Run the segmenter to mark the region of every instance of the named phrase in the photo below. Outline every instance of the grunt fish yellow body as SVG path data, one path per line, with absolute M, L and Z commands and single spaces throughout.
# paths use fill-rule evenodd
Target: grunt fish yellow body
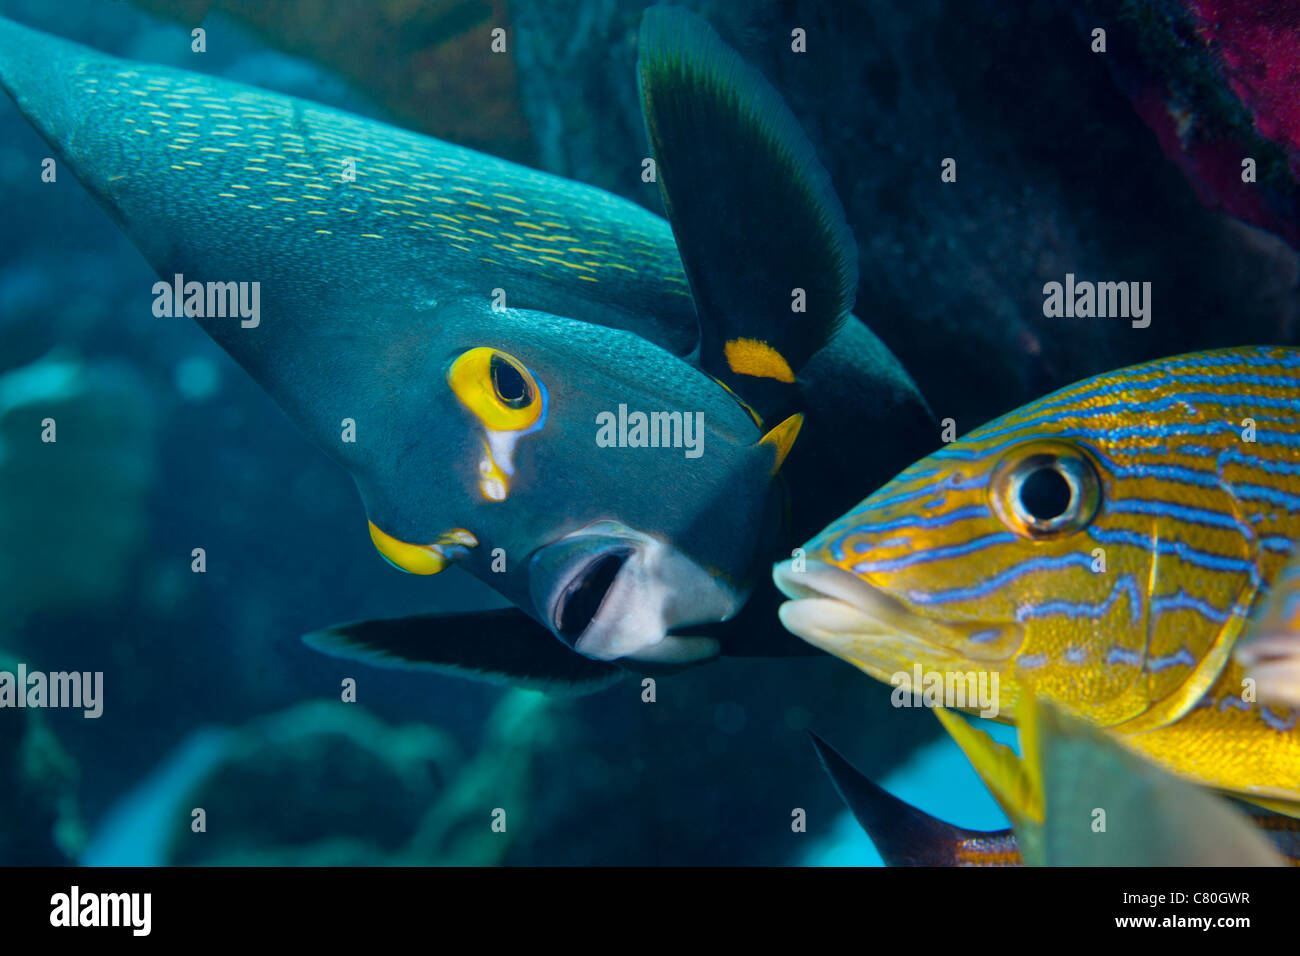
M 999 718 L 1014 722 L 1019 701 L 1030 691 L 1116 733 L 1133 749 L 1184 777 L 1300 816 L 1300 734 L 1296 709 L 1258 696 L 1232 651 L 1270 587 L 1294 559 L 1300 542 L 1300 349 L 1242 347 L 1160 360 L 1085 380 L 1006 415 L 913 465 L 809 542 L 801 555 L 776 567 L 776 582 L 791 599 L 781 610 L 787 628 L 881 680 L 910 688 L 918 664 L 925 672 L 997 676 Z

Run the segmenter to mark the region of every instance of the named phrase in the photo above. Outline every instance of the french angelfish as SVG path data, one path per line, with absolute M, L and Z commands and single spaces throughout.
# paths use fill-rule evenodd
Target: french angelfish
M 1023 759 L 951 711 L 935 710 L 1015 826 L 1013 830 L 977 831 L 951 825 L 903 802 L 869 780 L 823 740 L 812 737 L 818 756 L 840 795 L 889 866 L 1009 866 L 1024 865 L 1127 866 L 1274 865 L 1300 863 L 1300 820 L 1224 799 L 1168 774 L 1117 745 L 1105 732 L 1027 696 L 1020 727 Z
M 991 422 L 904 471 L 805 545 L 806 567 L 793 560 L 777 566 L 774 578 L 790 600 L 779 611 L 788 629 L 881 680 L 911 689 L 916 671 L 954 677 L 953 691 L 997 685 L 999 719 L 1017 722 L 1021 703 L 1030 692 L 1115 733 L 1126 745 L 1178 775 L 1281 813 L 1300 814 L 1300 736 L 1296 708 L 1280 701 L 1268 679 L 1253 680 L 1232 652 L 1258 612 L 1273 583 L 1288 580 L 1300 539 L 1300 349 L 1251 347 L 1204 352 L 1152 362 L 1084 380 Z M 980 707 L 969 699 L 946 702 L 973 711 Z
M 898 360 L 850 313 L 856 292 L 856 248 L 828 176 L 780 96 L 697 18 L 678 9 L 654 8 L 644 16 L 640 50 L 641 93 L 660 186 L 672 223 L 609 193 L 323 106 L 187 71 L 126 62 L 0 19 L 0 85 L 142 252 L 166 286 L 182 283 L 183 307 L 357 483 L 376 548 L 392 565 L 420 575 L 459 565 L 510 600 L 513 610 L 343 624 L 307 637 L 321 651 L 390 666 L 421 667 L 552 689 L 592 689 L 618 676 L 623 665 L 674 667 L 717 655 L 807 652 L 771 624 L 777 594 L 765 586 L 755 612 L 737 618 L 780 539 L 786 476 L 811 530 L 852 500 L 842 472 L 824 467 L 843 427 L 906 447 L 930 413 Z M 213 283 L 259 283 L 260 318 L 199 314 Z M 838 449 L 867 469 L 878 467 L 879 451 Z M 781 468 L 805 422 L 802 460 Z M 793 289 L 805 290 L 806 311 L 791 311 Z M 356 440 L 341 441 L 347 419 Z

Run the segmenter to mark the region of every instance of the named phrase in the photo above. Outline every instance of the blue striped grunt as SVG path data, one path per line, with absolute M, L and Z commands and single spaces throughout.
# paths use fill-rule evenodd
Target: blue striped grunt
M 1131 748 L 1177 774 L 1287 814 L 1300 815 L 1300 731 L 1295 708 L 1259 698 L 1233 648 L 1272 584 L 1294 558 L 1300 533 L 1300 349 L 1251 347 L 1184 355 L 1120 370 L 1077 383 L 989 423 L 912 466 L 828 527 L 773 573 L 788 601 L 781 609 L 782 622 L 794 633 L 880 679 L 908 688 L 915 664 L 929 672 L 996 675 L 999 718 L 1011 722 L 1029 691 L 1117 734 Z

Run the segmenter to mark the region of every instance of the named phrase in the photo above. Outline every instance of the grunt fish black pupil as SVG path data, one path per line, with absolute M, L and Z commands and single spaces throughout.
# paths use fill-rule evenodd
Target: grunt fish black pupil
M 497 356 L 493 356 L 490 361 L 490 369 L 494 390 L 502 402 L 511 408 L 526 408 L 531 402 L 531 391 L 527 382 L 519 371 L 512 364 Z
M 1070 505 L 1072 495 L 1070 485 L 1055 467 L 1047 466 L 1035 470 L 1024 479 L 1019 491 L 1020 503 L 1024 513 L 1037 522 L 1045 522 L 1053 520 L 1065 514 Z

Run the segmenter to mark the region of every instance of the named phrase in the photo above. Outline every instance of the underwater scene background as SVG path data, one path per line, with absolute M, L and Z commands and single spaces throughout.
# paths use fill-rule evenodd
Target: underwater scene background
M 39 174 L 50 149 L 7 97 L 0 104 L 0 666 L 104 673 L 101 716 L 65 709 L 0 711 L 0 854 L 1 864 L 869 865 L 880 859 L 842 804 L 807 739 L 813 729 L 896 796 L 958 826 L 994 830 L 1007 822 L 961 753 L 927 712 L 891 707 L 890 688 L 831 656 L 728 658 L 657 678 L 653 703 L 633 679 L 586 696 L 554 696 L 433 673 L 377 668 L 316 653 L 299 638 L 338 622 L 503 607 L 504 599 L 468 574 L 402 575 L 376 555 L 355 486 L 218 345 L 187 320 L 153 315 L 153 270 L 70 171 L 50 183 Z M 829 174 L 857 243 L 858 295 L 854 311 L 901 361 L 936 415 L 964 431 L 1088 375 L 1178 353 L 1244 344 L 1295 344 L 1300 304 L 1294 171 L 1300 151 L 1296 10 L 1257 24 L 1252 85 L 1226 81 L 1194 27 L 1248 15 L 1250 5 L 1228 1 L 684 1 L 768 79 L 790 106 Z M 121 57 L 203 72 L 358 113 L 598 187 L 663 214 L 659 193 L 641 180 L 647 140 L 637 88 L 637 32 L 646 3 L 629 0 L 132 0 L 0 0 L 0 16 Z M 1151 322 L 1045 316 L 1043 284 L 1070 273 L 1152 283 Z M 941 442 L 938 427 L 915 448 L 888 434 L 843 431 L 843 463 L 863 496 Z M 1245 148 L 1274 159 L 1245 198 L 1224 168 Z M 477 54 L 494 27 L 508 27 L 510 50 L 485 71 Z M 1088 39 L 1095 22 L 1111 24 L 1112 55 L 1094 55 Z M 58 444 L 32 441 L 45 417 L 58 419 Z M 790 57 L 791 26 L 808 30 L 808 53 Z M 601 468 L 600 481 L 635 485 L 641 477 Z M 941 179 L 941 162 L 957 156 L 958 183 Z M 207 50 L 196 56 L 189 32 L 201 22 Z M 504 832 L 491 824 L 498 807 L 510 815 Z

